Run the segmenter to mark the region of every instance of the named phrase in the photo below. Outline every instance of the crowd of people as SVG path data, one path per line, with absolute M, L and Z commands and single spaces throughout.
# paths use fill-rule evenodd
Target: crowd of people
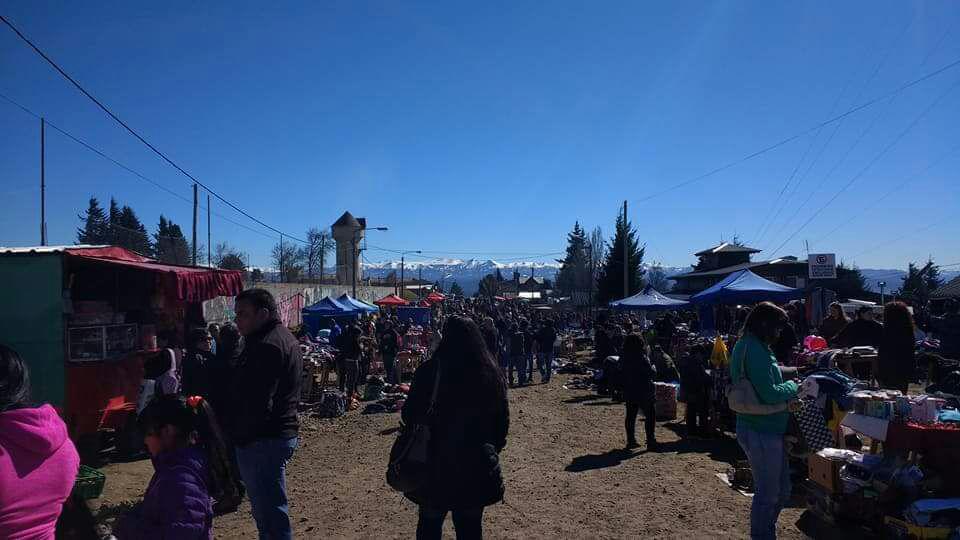
M 558 337 L 573 328 L 591 331 L 600 388 L 625 404 L 625 448 L 640 447 L 635 431 L 638 414 L 643 413 L 646 448 L 656 451 L 654 392 L 656 381 L 679 381 L 686 408 L 687 436 L 712 437 L 710 350 L 705 345 L 685 348 L 675 363 L 668 352 L 681 328 L 694 332 L 700 323 L 694 312 L 668 313 L 652 321 L 632 313 L 592 317 L 570 311 L 541 311 L 519 302 L 502 303 L 479 299 L 448 301 L 420 333 L 420 346 L 429 351 L 415 372 L 402 416 L 405 425 L 431 424 L 431 470 L 421 486 L 403 495 L 419 506 L 417 538 L 440 539 L 444 518 L 451 513 L 459 538 L 481 538 L 483 508 L 503 499 L 504 481 L 498 457 L 509 441 L 508 388 L 533 384 L 537 372 L 542 384 L 550 383 Z M 236 297 L 235 323 L 188 330 L 183 358 L 166 349 L 146 362 L 136 418 L 145 451 L 153 461 L 154 473 L 138 506 L 119 520 L 113 532 L 117 538 L 211 538 L 214 515 L 234 510 L 246 495 L 261 538 L 292 538 L 286 490 L 286 466 L 298 446 L 300 389 L 303 370 L 300 345 L 317 337 L 301 334 L 299 341 L 279 320 L 275 299 L 264 289 L 249 289 Z M 753 469 L 755 490 L 751 513 L 751 537 L 773 538 L 778 515 L 792 492 L 784 443 L 789 411 L 796 405 L 797 371 L 782 367 L 785 355 L 792 354 L 801 336 L 817 331 L 833 346 L 876 346 L 879 356 L 877 379 L 883 387 L 904 390 L 915 379 L 917 326 L 906 304 L 892 301 L 884 306 L 881 323 L 867 307 L 851 322 L 837 303 L 816 330 L 807 327 L 801 303 L 778 306 L 767 302 L 734 313 L 738 338 L 729 362 L 731 378 L 747 377 L 762 403 L 786 405 L 775 414 L 737 414 L 736 437 Z M 80 461 L 63 422 L 52 407 L 29 403 L 29 370 L 16 351 L 0 345 L 0 538 L 52 538 L 56 529 L 93 526 L 82 502 L 69 499 Z M 330 326 L 325 338 L 337 348 L 338 383 L 343 391 L 355 393 L 377 357 L 390 384 L 404 380 L 397 359 L 412 324 L 386 314 Z M 956 302 L 947 301 L 944 316 L 927 318 L 929 331 L 940 340 L 942 356 L 960 357 L 960 311 Z

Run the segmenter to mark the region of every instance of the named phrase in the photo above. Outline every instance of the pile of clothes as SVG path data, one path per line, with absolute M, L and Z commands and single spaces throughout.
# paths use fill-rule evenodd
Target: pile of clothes
M 405 384 L 387 384 L 382 377 L 376 376 L 372 376 L 368 379 L 364 395 L 364 401 L 373 402 L 367 404 L 361 414 L 371 414 L 399 412 L 402 408 L 410 391 L 409 385 Z
M 560 366 L 556 369 L 556 373 L 561 374 L 587 375 L 592 373 L 592 369 L 581 363 L 572 361 L 566 361 L 562 359 L 557 359 L 555 363 Z
M 323 418 L 336 418 L 344 415 L 350 405 L 346 393 L 335 389 L 326 389 L 321 392 L 318 404 L 314 408 L 313 416 Z

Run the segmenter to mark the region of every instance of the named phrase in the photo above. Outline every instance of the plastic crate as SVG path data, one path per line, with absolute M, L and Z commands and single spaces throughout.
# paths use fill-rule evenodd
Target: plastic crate
M 104 486 L 106 477 L 102 472 L 94 468 L 81 464 L 73 489 L 74 494 L 86 500 L 98 498 L 102 493 Z

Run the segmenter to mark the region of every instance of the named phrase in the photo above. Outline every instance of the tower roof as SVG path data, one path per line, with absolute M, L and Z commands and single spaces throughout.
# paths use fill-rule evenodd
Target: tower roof
M 361 228 L 361 223 L 347 210 L 331 227 L 340 227 Z

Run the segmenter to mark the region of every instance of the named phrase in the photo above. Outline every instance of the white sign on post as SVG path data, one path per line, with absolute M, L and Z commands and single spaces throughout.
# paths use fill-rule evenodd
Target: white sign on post
M 837 275 L 836 270 L 836 254 L 810 254 L 808 258 L 809 279 L 836 279 Z

